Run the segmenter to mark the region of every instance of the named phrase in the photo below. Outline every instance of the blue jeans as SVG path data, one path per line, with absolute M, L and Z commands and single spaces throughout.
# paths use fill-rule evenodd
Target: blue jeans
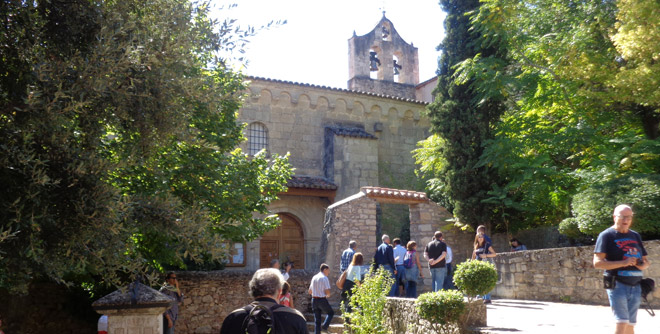
M 607 293 L 616 323 L 627 323 L 632 325 L 636 324 L 637 312 L 641 302 L 641 288 L 640 284 L 634 285 L 628 285 L 617 281 L 614 289 L 606 289 Z
M 312 309 L 314 314 L 315 326 L 315 334 L 320 334 L 321 329 L 327 330 L 331 322 L 334 315 L 334 312 L 327 299 L 328 298 L 312 298 Z M 325 320 L 322 325 L 322 314 L 324 311 L 327 315 Z
M 443 288 L 444 280 L 446 276 L 447 269 L 446 266 L 445 267 L 439 268 L 430 268 L 432 282 L 432 286 L 433 292 L 435 292 Z
M 396 276 L 395 276 L 393 268 L 388 264 L 385 264 L 381 266 L 386 270 L 390 272 L 392 279 L 393 277 L 395 281 L 390 290 L 389 295 L 391 297 L 393 297 L 397 295 L 398 289 L 398 285 L 396 281 Z
M 406 268 L 402 265 L 396 265 L 397 272 L 396 277 L 396 283 L 397 287 L 395 296 L 399 296 L 398 289 L 399 285 L 403 285 L 403 286 L 405 290 L 405 276 Z
M 405 273 L 406 287 L 405 286 L 406 293 L 406 297 L 413 298 L 417 298 L 417 280 L 419 276 L 419 270 L 417 266 L 413 266 L 412 268 L 406 269 Z
M 454 271 L 452 266 L 450 262 L 446 265 L 447 267 L 447 272 L 446 277 L 443 284 L 443 289 L 447 290 L 454 289 L 455 289 L 455 287 L 453 281 L 453 271 Z

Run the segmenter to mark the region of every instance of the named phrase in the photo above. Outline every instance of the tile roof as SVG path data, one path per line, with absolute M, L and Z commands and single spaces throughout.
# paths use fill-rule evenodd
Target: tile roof
M 366 194 L 368 198 L 391 200 L 398 200 L 409 201 L 428 202 L 429 200 L 424 192 L 419 192 L 415 191 L 394 189 L 389 188 L 377 187 L 362 187 L 361 191 Z
M 287 187 L 292 188 L 316 189 L 329 190 L 335 190 L 339 187 L 327 179 L 322 177 L 314 176 L 302 176 L 294 175 L 287 183 Z
M 371 139 L 377 139 L 377 137 L 367 132 L 362 128 L 353 127 L 331 126 L 326 126 L 326 128 L 330 130 L 335 134 L 341 136 L 353 137 Z
M 278 83 L 291 84 L 300 86 L 324 89 L 341 92 L 345 92 L 371 96 L 391 99 L 395 100 L 408 102 L 425 105 L 430 104 L 427 102 L 414 99 L 405 98 L 382 94 L 378 94 L 370 92 L 364 91 L 359 91 L 333 87 L 321 85 L 302 83 L 284 80 L 274 79 L 262 77 L 250 76 L 245 77 L 249 80 L 258 80 L 274 82 Z

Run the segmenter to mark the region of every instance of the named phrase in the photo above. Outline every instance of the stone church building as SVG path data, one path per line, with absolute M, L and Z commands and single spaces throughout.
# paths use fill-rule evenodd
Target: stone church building
M 321 239 L 326 209 L 332 204 L 360 191 L 361 187 L 368 186 L 410 189 L 421 183 L 414 176 L 415 166 L 411 151 L 416 148 L 416 143 L 429 135 L 430 122 L 424 115 L 424 109 L 431 100 L 431 92 L 436 86 L 435 78 L 419 84 L 417 48 L 405 42 L 395 29 L 391 21 L 384 16 L 371 32 L 362 36 L 353 35 L 348 41 L 349 73 L 348 88 L 344 89 L 251 76 L 246 99 L 239 113 L 239 121 L 246 124 L 245 135 L 248 140 L 243 146 L 244 151 L 252 155 L 263 149 L 269 154 L 290 154 L 290 162 L 295 169 L 293 178 L 288 182 L 288 192 L 280 194 L 280 199 L 270 205 L 269 209 L 281 217 L 282 225 L 252 242 L 233 244 L 233 255 L 227 267 L 252 270 L 268 266 L 271 259 L 277 258 L 283 261 L 293 261 L 296 269 L 317 269 L 319 264 Z M 374 234 L 374 245 L 361 245 L 372 249 L 379 240 Z

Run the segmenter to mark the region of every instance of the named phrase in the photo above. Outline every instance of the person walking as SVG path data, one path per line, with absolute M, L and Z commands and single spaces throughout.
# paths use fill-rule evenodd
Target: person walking
M 168 272 L 166 278 L 165 284 L 161 287 L 160 292 L 168 296 L 174 300 L 172 307 L 165 312 L 163 316 L 164 334 L 175 334 L 175 326 L 178 319 L 178 304 L 183 301 L 184 297 L 179 288 L 179 284 L 176 273 L 172 272 Z
M 474 248 L 471 260 L 477 260 L 482 261 L 488 258 L 492 258 L 497 255 L 490 242 L 486 241 L 486 236 L 482 233 L 478 233 L 475 237 L 474 244 Z M 489 293 L 482 297 L 484 304 L 488 304 L 492 303 L 491 298 L 491 294 Z
M 348 266 L 347 271 L 346 280 L 343 286 L 341 294 L 341 299 L 346 309 L 346 312 L 350 313 L 352 310 L 350 304 L 350 298 L 352 294 L 352 290 L 355 285 L 359 286 L 362 279 L 363 263 L 364 261 L 362 253 L 356 252 L 353 258 L 351 264 Z
M 447 269 L 445 260 L 447 253 L 445 243 L 441 241 L 443 236 L 442 231 L 435 231 L 433 240 L 428 243 L 424 251 L 424 256 L 428 261 L 430 271 L 432 280 L 432 290 L 435 292 L 443 288 L 445 278 Z
M 650 265 L 641 237 L 638 233 L 630 229 L 633 223 L 634 213 L 629 205 L 619 205 L 614 210 L 613 215 L 614 225 L 600 233 L 596 242 L 593 261 L 594 268 L 604 270 L 604 284 L 616 324 L 615 334 L 634 334 L 634 327 L 637 321 L 637 314 L 641 301 L 641 291 L 640 282 L 642 278 L 642 270 L 647 269 Z
M 252 303 L 236 310 L 232 311 L 224 320 L 219 334 L 225 334 L 246 333 L 250 321 L 245 320 L 255 307 L 264 307 L 270 309 L 273 315 L 272 322 L 262 317 L 256 317 L 264 321 L 252 324 L 257 327 L 258 333 L 285 334 L 308 334 L 306 321 L 303 315 L 299 311 L 277 303 L 277 299 L 282 291 L 282 286 L 285 282 L 279 269 L 271 268 L 263 268 L 256 271 L 249 283 L 250 295 L 255 299 Z M 275 328 L 268 328 L 273 325 Z
M 330 297 L 330 284 L 328 278 L 330 270 L 327 264 L 323 263 L 320 267 L 320 272 L 313 277 L 309 289 L 309 293 L 312 297 L 312 310 L 314 314 L 315 326 L 315 334 L 326 333 L 334 315 L 334 312 L 327 299 Z M 327 314 L 325 321 L 322 322 L 322 312 Z
M 404 260 L 411 259 L 411 266 L 406 269 L 405 273 L 406 285 L 405 289 L 406 293 L 406 297 L 411 298 L 417 298 L 417 281 L 418 277 L 424 278 L 421 265 L 419 259 L 419 255 L 417 251 L 417 243 L 414 241 L 409 241 L 407 244 L 407 251 Z
M 349 247 L 342 252 L 340 263 L 340 274 L 342 274 L 348 267 L 351 263 L 354 255 L 357 244 L 358 243 L 354 240 L 349 241 Z
M 394 297 L 397 291 L 396 274 L 397 273 L 393 254 L 393 248 L 389 245 L 390 239 L 388 235 L 384 234 L 381 238 L 383 243 L 378 247 L 376 252 L 374 256 L 374 263 L 376 264 L 376 268 L 381 267 L 381 266 L 387 270 L 395 281 L 390 290 L 389 296 Z
M 403 264 L 404 258 L 407 252 L 406 248 L 401 245 L 401 241 L 399 238 L 395 238 L 392 243 L 394 244 L 393 251 L 393 255 L 395 259 L 396 273 L 396 296 L 401 296 L 405 295 L 405 272 L 406 270 Z M 399 287 L 401 287 L 401 292 L 399 291 Z

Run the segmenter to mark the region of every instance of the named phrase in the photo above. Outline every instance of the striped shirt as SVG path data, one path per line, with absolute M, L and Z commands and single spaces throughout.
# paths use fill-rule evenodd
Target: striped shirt
M 328 278 L 322 273 L 324 272 L 320 272 L 313 277 L 309 288 L 312 292 L 312 297 L 318 297 L 325 298 L 327 293 L 325 291 L 330 289 L 330 284 Z

